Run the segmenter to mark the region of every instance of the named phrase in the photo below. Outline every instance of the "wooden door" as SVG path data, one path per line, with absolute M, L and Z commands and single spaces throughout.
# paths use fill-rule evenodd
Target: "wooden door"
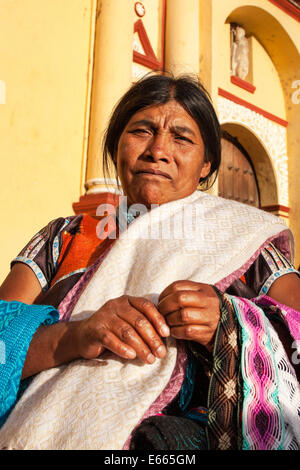
M 239 144 L 234 142 L 234 139 L 222 138 L 222 159 L 219 172 L 218 185 L 218 190 L 219 196 L 257 207 L 260 207 L 259 192 L 254 170 L 250 160 L 246 153 Z

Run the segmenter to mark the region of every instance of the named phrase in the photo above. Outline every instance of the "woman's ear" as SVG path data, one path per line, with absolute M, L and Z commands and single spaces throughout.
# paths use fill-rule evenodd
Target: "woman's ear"
M 211 169 L 211 162 L 204 162 L 204 163 L 201 170 L 200 177 L 202 179 L 206 178 L 209 174 Z

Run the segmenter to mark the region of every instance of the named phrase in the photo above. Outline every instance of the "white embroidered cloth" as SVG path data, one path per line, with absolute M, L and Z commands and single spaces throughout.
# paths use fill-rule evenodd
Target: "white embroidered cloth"
M 78 320 L 92 314 L 108 300 L 125 294 L 146 297 L 156 302 L 160 293 L 173 281 L 186 279 L 211 284 L 231 282 L 246 270 L 255 254 L 271 239 L 281 248 L 280 244 L 289 245 L 292 252 L 293 239 L 290 231 L 280 219 L 257 209 L 196 191 L 190 197 L 163 205 L 138 218 L 120 236 L 88 284 L 74 308 L 71 320 Z M 166 386 L 175 367 L 177 350 L 175 340 L 168 339 L 168 356 L 150 365 L 143 365 L 139 360 L 125 361 L 107 352 L 96 360 L 79 360 L 38 374 L 21 398 L 0 431 L 0 448 L 23 449 L 121 449 L 132 430 L 146 411 Z

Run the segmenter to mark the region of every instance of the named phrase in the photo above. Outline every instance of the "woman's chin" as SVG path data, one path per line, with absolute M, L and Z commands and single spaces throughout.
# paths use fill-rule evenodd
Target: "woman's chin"
M 134 192 L 128 192 L 127 195 L 128 200 L 127 201 L 128 206 L 135 204 L 144 204 L 149 210 L 154 205 L 160 205 L 189 196 L 197 188 L 191 188 L 180 191 L 175 191 L 166 187 L 162 188 L 158 186 L 150 185 L 144 184 L 146 185 L 137 186 L 134 188 Z
M 148 185 L 144 185 L 146 186 L 141 187 L 135 194 L 128 198 L 129 199 L 133 201 L 132 204 L 135 203 L 144 204 L 147 208 L 151 208 L 151 205 L 159 205 L 165 203 L 169 201 L 168 196 L 165 191 L 163 191 L 158 188 L 152 188 L 154 187 L 149 188 Z

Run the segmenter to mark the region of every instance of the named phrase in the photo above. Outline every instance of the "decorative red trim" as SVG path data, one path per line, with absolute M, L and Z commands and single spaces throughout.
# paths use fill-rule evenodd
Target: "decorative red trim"
M 117 207 L 119 199 L 119 195 L 112 193 L 107 192 L 99 193 L 86 194 L 80 197 L 79 202 L 75 202 L 72 206 L 75 214 L 79 214 L 86 213 L 92 216 L 96 216 L 96 211 L 98 206 L 103 203 L 111 204 Z
M 162 51 L 162 56 L 163 58 L 161 62 L 158 60 L 152 47 L 146 31 L 142 20 L 137 20 L 134 24 L 134 33 L 138 34 L 142 45 L 145 52 L 145 54 L 140 54 L 142 53 L 133 50 L 133 61 L 139 63 L 137 64 L 143 65 L 152 69 L 159 70 L 163 70 L 164 64 L 164 48 Z M 165 9 L 164 7 L 163 21 L 165 22 Z M 163 45 L 165 40 L 164 37 L 164 24 L 163 27 Z
M 231 76 L 231 82 L 236 85 L 242 88 L 251 93 L 254 93 L 256 89 L 257 88 L 250 83 L 236 76 Z
M 260 209 L 262 209 L 269 212 L 273 212 L 277 211 L 284 212 L 287 214 L 290 212 L 290 208 L 286 206 L 280 205 L 271 205 L 269 206 L 264 206 Z
M 138 34 L 145 53 L 145 55 L 140 53 L 136 51 L 133 51 L 133 61 L 150 68 L 158 70 L 162 70 L 163 66 L 163 62 L 159 62 L 154 52 L 147 34 L 145 28 L 141 19 L 140 19 L 135 22 L 134 27 L 134 33 Z
M 300 8 L 298 8 L 287 0 L 269 0 L 270 2 L 279 8 L 292 17 L 297 21 L 300 22 Z
M 162 65 L 159 61 L 143 55 L 136 51 L 134 51 L 133 56 L 133 61 L 149 68 L 157 70 L 162 70 Z
M 247 108 L 258 113 L 282 126 L 286 127 L 288 126 L 288 122 L 262 109 L 226 91 L 220 88 L 218 88 L 218 93 L 219 95 Z

